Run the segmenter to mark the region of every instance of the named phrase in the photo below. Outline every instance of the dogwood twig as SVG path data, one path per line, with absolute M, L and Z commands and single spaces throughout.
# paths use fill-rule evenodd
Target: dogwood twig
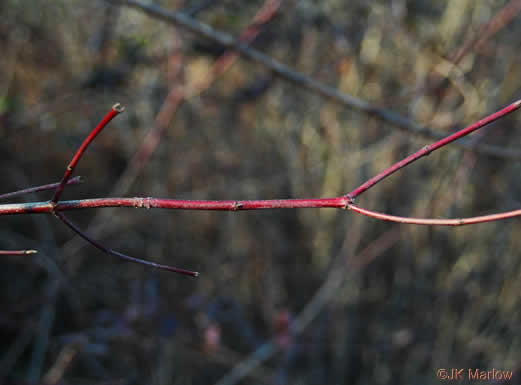
M 291 208 L 337 208 L 348 209 L 358 213 L 378 219 L 411 224 L 455 226 L 501 220 L 521 215 L 521 210 L 517 210 L 491 215 L 457 219 L 430 219 L 399 217 L 364 209 L 354 204 L 354 199 L 400 169 L 441 148 L 515 111 L 521 107 L 521 100 L 519 100 L 467 127 L 431 145 L 425 146 L 420 150 L 391 166 L 346 195 L 332 198 L 284 199 L 260 200 L 189 200 L 161 199 L 148 197 L 124 198 L 105 198 L 62 201 L 19 203 L 0 205 L 0 215 L 26 214 L 33 213 L 50 213 L 56 216 L 75 232 L 94 246 L 108 254 L 117 256 L 123 259 L 153 267 L 196 277 L 199 273 L 164 265 L 132 257 L 105 247 L 83 232 L 60 212 L 65 211 L 89 208 L 116 207 L 154 208 L 196 210 L 217 210 L 232 211 Z M 123 109 L 117 104 L 113 109 L 88 137 L 77 152 L 57 190 L 68 182 L 75 166 L 88 145 L 107 123 L 118 113 Z
M 521 106 L 521 99 L 496 112 L 468 127 L 458 131 L 455 133 L 433 144 L 424 147 L 420 150 L 393 165 L 369 180 L 356 189 L 351 192 L 347 196 L 351 201 L 376 184 L 400 169 L 414 162 L 420 158 L 428 155 L 432 152 L 443 147 L 448 144 L 453 142 L 487 125 L 520 108 Z
M 51 202 L 55 204 L 59 201 L 62 191 L 72 175 L 74 169 L 81 158 L 83 154 L 89 145 L 95 138 L 112 119 L 120 113 L 124 111 L 124 107 L 123 107 L 118 103 L 113 106 L 111 110 L 106 116 L 84 141 L 78 150 L 70 163 L 67 167 L 66 171 L 62 180 L 58 186 L 52 199 Z
M 57 188 L 53 198 L 46 206 L 51 208 L 50 212 L 63 222 L 77 234 L 91 244 L 107 254 L 116 256 L 125 260 L 146 265 L 152 267 L 195 277 L 199 276 L 198 272 L 191 271 L 160 264 L 129 256 L 125 254 L 115 251 L 104 246 L 85 233 L 64 215 L 56 210 L 57 205 L 59 205 L 59 198 L 65 186 L 71 177 L 75 167 L 81 158 L 88 146 L 111 120 L 120 113 L 124 111 L 124 108 L 118 103 L 113 106 L 111 110 L 85 140 L 78 150 L 67 168 L 64 176 L 61 182 Z
M 125 170 L 115 183 L 110 195 L 119 196 L 126 194 L 131 185 L 150 159 L 159 145 L 164 133 L 174 118 L 177 110 L 184 100 L 202 92 L 211 86 L 216 79 L 231 67 L 238 57 L 237 53 L 228 50 L 214 63 L 206 76 L 202 76 L 201 81 L 196 83 L 188 93 L 182 79 L 182 67 L 183 55 L 177 50 L 168 58 L 175 69 L 175 76 L 170 80 L 171 84 L 170 89 L 156 117 L 154 124 L 145 135 L 139 148 L 131 159 Z M 266 0 L 255 16 L 252 22 L 240 36 L 247 44 L 254 40 L 261 31 L 262 25 L 268 22 L 276 13 L 280 4 L 280 0 Z M 103 210 L 98 212 L 85 231 L 95 238 L 109 228 L 110 221 L 107 220 L 112 215 L 112 210 Z M 64 252 L 70 254 L 79 248 L 82 241 L 77 238 L 73 238 L 64 245 Z M 78 262 L 74 266 L 78 268 Z
M 458 226 L 481 223 L 501 220 L 519 216 L 521 216 L 521 209 L 500 213 L 483 216 L 453 219 L 441 219 L 419 218 L 403 217 L 395 216 L 364 209 L 351 203 L 348 205 L 348 209 L 363 215 L 383 220 L 408 224 L 439 226 Z
M 63 214 L 59 212 L 55 212 L 55 215 L 78 235 L 97 248 L 107 254 L 116 256 L 127 261 L 141 264 L 162 270 L 165 270 L 185 275 L 196 277 L 200 274 L 198 272 L 187 270 L 160 264 L 145 260 L 133 257 L 127 255 L 114 250 L 108 248 L 104 246 L 89 236 L 80 229 Z

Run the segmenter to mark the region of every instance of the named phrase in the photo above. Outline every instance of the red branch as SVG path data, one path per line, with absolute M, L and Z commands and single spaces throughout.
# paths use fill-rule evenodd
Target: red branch
M 384 179 L 402 168 L 435 151 L 513 112 L 521 107 L 521 99 L 479 121 L 422 149 L 398 162 L 364 183 L 347 195 L 333 198 L 307 199 L 240 200 L 226 200 L 222 201 L 208 200 L 183 200 L 148 198 L 106 198 L 63 201 L 58 201 L 61 191 L 68 182 L 75 167 L 88 145 L 111 119 L 124 110 L 121 106 L 115 105 L 112 110 L 93 131 L 84 142 L 73 158 L 62 181 L 59 185 L 52 201 L 44 202 L 18 203 L 0 205 L 0 215 L 39 213 L 50 213 L 56 216 L 75 232 L 94 246 L 106 253 L 130 261 L 161 269 L 192 276 L 197 277 L 197 272 L 177 268 L 132 257 L 105 247 L 87 235 L 61 213 L 63 211 L 91 208 L 114 207 L 124 207 L 198 210 L 221 210 L 232 211 L 266 209 L 295 208 L 339 208 L 348 209 L 358 213 L 378 219 L 410 224 L 456 226 L 500 220 L 517 216 L 521 216 L 521 210 L 517 210 L 484 216 L 456 219 L 431 219 L 400 217 L 381 213 L 361 208 L 354 204 L 354 198 L 360 195 Z M 13 251 L 0 251 L 0 255 L 15 255 L 32 254 L 34 250 Z
M 497 112 L 445 138 L 440 140 L 433 144 L 424 147 L 420 150 L 398 162 L 374 177 L 370 179 L 359 187 L 347 195 L 350 201 L 351 201 L 385 178 L 402 168 L 412 163 L 422 157 L 428 155 L 432 152 L 443 147 L 448 144 L 467 135 L 501 118 L 506 115 L 511 113 L 521 107 L 521 100 L 518 100 Z
M 124 198 L 108 198 L 88 199 L 65 201 L 60 201 L 55 207 L 49 202 L 41 202 L 21 203 L 0 205 L 0 215 L 6 215 L 36 213 L 48 213 L 92 208 L 115 207 L 152 208 L 170 209 L 234 211 L 266 209 L 297 208 L 345 208 L 348 201 L 344 196 L 335 198 L 305 199 L 285 199 L 263 200 L 226 200 L 222 201 L 208 200 L 187 200 L 161 199 L 146 197 Z

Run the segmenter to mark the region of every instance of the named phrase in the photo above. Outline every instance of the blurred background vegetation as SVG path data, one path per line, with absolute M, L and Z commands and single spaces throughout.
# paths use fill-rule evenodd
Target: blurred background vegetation
M 0 275 L 0 384 L 229 384 L 238 383 L 235 370 L 250 357 L 261 359 L 240 383 L 265 384 L 437 384 L 439 368 L 517 369 L 521 364 L 521 223 L 519 219 L 455 228 L 420 227 L 383 222 L 334 209 L 274 210 L 230 213 L 153 210 L 105 209 L 71 212 L 69 216 L 107 245 L 135 256 L 202 272 L 198 280 L 156 271 L 106 256 L 79 239 L 51 216 L 2 216 L 0 249 L 36 248 L 38 255 L 4 258 Z M 2 174 L 0 193 L 59 180 L 79 144 L 116 101 L 127 107 L 93 143 L 75 171 L 87 182 L 66 188 L 63 199 L 114 196 L 147 196 L 189 199 L 251 199 L 329 197 L 345 194 L 376 173 L 433 140 L 408 133 L 278 78 L 262 65 L 240 59 L 206 91 L 186 98 L 169 121 L 151 158 L 129 179 L 131 160 L 154 125 L 169 90 L 181 86 L 188 93 L 208 73 L 223 47 L 126 7 L 113 6 L 104 2 L 2 0 L 0 4 L 0 156 Z M 328 0 L 286 0 L 252 46 L 323 83 L 399 113 L 444 134 L 471 123 L 521 97 L 520 1 Z M 397 215 L 440 218 L 472 216 L 520 208 L 520 160 L 489 156 L 451 145 L 382 182 L 357 201 L 360 206 Z M 163 0 L 153 2 L 166 9 L 175 9 L 236 36 L 246 28 L 264 1 L 208 0 Z M 517 149 L 521 143 L 521 114 L 497 122 L 471 138 L 477 142 Z M 25 199 L 46 200 L 53 195 L 48 191 Z M 492 20 L 499 28 L 487 36 Z

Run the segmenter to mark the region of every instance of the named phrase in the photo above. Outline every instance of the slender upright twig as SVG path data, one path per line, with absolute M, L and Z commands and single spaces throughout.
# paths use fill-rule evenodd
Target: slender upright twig
M 65 173 L 61 182 L 57 188 L 53 197 L 51 201 L 54 205 L 58 202 L 61 195 L 65 186 L 69 180 L 73 173 L 74 169 L 81 158 L 83 154 L 89 145 L 95 138 L 112 119 L 120 113 L 124 111 L 124 107 L 123 107 L 118 103 L 113 106 L 111 110 L 106 116 L 84 141 L 78 150 L 70 163 L 67 167 Z
M 347 195 L 347 196 L 351 201 L 385 178 L 402 168 L 414 162 L 424 156 L 428 155 L 432 152 L 443 147 L 448 144 L 453 142 L 487 125 L 520 108 L 521 106 L 521 99 L 496 112 L 468 127 L 458 131 L 455 133 L 433 144 L 424 147 L 420 150 L 393 165 L 374 177 L 370 179 L 359 187 Z

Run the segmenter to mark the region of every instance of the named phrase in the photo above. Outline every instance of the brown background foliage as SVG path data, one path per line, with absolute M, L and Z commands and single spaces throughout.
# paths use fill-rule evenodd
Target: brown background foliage
M 80 240 L 51 216 L 2 217 L 0 249 L 37 248 L 39 255 L 4 258 L 0 275 L 0 377 L 18 383 L 103 384 L 210 384 L 218 380 L 271 337 L 283 350 L 252 372 L 246 383 L 311 384 L 438 383 L 437 368 L 516 369 L 521 362 L 520 219 L 456 228 L 419 227 L 380 222 L 339 210 L 279 210 L 231 213 L 119 209 L 74 212 L 69 216 L 86 229 L 99 211 L 109 213 L 91 229 L 106 244 L 129 254 L 202 272 L 198 279 L 190 279 L 126 263 L 104 255 Z M 0 192 L 57 181 L 81 141 L 116 101 L 127 108 L 90 147 L 75 173 L 86 177 L 84 185 L 66 188 L 64 199 L 108 196 L 152 125 L 171 85 L 191 87 L 206 74 L 222 49 L 213 43 L 127 8 L 111 7 L 103 2 L 31 1 L 4 0 L 0 5 L 0 155 L 2 174 Z M 241 59 L 208 90 L 185 101 L 175 115 L 155 152 L 124 195 L 198 199 L 255 199 L 339 196 L 431 140 L 405 133 L 366 114 L 349 109 L 275 77 L 263 66 Z M 520 24 L 517 18 L 463 57 L 458 67 L 451 67 L 453 55 L 504 7 L 508 1 L 369 1 L 283 1 L 279 14 L 265 28 L 253 46 L 297 70 L 348 93 L 403 114 L 438 131 L 447 133 L 478 119 L 521 96 Z M 357 201 L 361 206 L 398 215 L 426 217 L 464 217 L 520 208 L 520 162 L 477 154 L 453 145 L 412 165 L 379 185 Z M 263 1 L 157 1 L 164 8 L 191 11 L 197 19 L 237 35 L 247 26 Z M 317 315 L 297 337 L 285 336 L 285 318 L 295 319 L 334 271 L 347 278 L 318 304 Z M 472 136 L 478 141 L 517 149 L 521 140 L 521 115 L 517 113 Z M 384 240 L 387 246 L 371 254 L 362 269 L 353 270 L 361 251 Z M 48 200 L 53 193 L 42 193 L 30 200 Z M 51 368 L 64 370 L 53 378 Z

